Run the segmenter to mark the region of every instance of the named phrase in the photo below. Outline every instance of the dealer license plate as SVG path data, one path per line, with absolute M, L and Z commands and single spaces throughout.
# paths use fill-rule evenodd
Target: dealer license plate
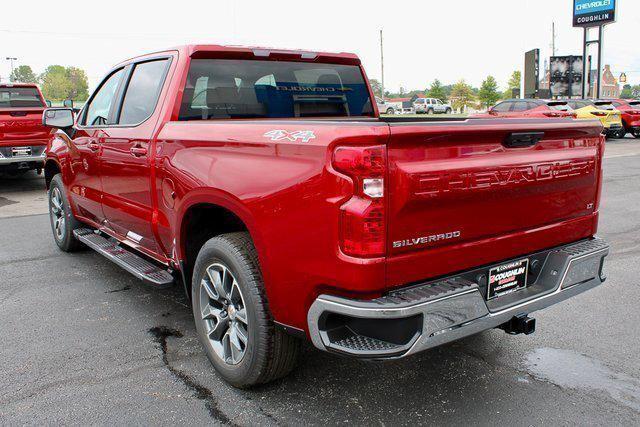
M 496 267 L 489 270 L 488 279 L 487 300 L 489 300 L 524 289 L 527 285 L 527 279 L 529 262 L 528 258 L 517 261 L 513 261 Z
M 12 150 L 12 156 L 15 157 L 26 157 L 31 156 L 32 151 L 30 147 L 13 147 Z

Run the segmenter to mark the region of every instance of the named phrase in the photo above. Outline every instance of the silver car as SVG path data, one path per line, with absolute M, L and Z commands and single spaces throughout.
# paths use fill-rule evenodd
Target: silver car
M 419 98 L 413 103 L 416 114 L 452 114 L 452 108 L 450 104 L 444 104 L 441 100 L 432 98 Z

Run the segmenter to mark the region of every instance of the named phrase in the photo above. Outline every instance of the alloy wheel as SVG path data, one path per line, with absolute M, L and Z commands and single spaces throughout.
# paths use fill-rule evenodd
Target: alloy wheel
M 63 206 L 63 200 L 62 195 L 58 187 L 54 187 L 51 193 L 50 202 L 50 213 L 52 217 L 53 226 L 56 239 L 60 241 L 63 240 L 66 232 L 66 223 L 65 214 Z
M 219 358 L 227 364 L 236 365 L 241 362 L 246 352 L 249 338 L 248 330 L 249 326 L 245 302 L 237 280 L 226 266 L 219 263 L 215 263 L 206 268 L 206 273 L 200 284 L 200 308 L 208 343 Z

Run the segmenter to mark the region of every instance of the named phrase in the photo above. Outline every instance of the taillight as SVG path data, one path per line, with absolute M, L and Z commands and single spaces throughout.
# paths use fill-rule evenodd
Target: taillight
M 576 117 L 575 113 L 564 112 L 558 111 L 547 111 L 543 112 L 543 114 L 548 117 L 558 118 L 559 117 Z
M 607 114 L 606 112 L 596 111 L 592 111 L 591 114 L 598 117 L 602 117 L 607 116 Z
M 627 114 L 632 115 L 640 115 L 640 110 L 630 110 L 626 111 Z
M 335 149 L 332 162 L 334 169 L 350 177 L 353 181 L 354 188 L 352 197 L 340 208 L 340 243 L 342 251 L 347 255 L 359 257 L 373 257 L 384 256 L 386 249 L 386 212 L 385 201 L 386 147 L 382 145 L 364 147 L 342 146 Z

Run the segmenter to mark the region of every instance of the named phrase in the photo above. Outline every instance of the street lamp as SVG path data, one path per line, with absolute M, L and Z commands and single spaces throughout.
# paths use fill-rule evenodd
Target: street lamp
M 13 80 L 14 62 L 14 61 L 18 61 L 16 57 L 6 57 L 6 60 L 10 61 L 11 72 L 10 77 L 10 82 L 14 81 Z

